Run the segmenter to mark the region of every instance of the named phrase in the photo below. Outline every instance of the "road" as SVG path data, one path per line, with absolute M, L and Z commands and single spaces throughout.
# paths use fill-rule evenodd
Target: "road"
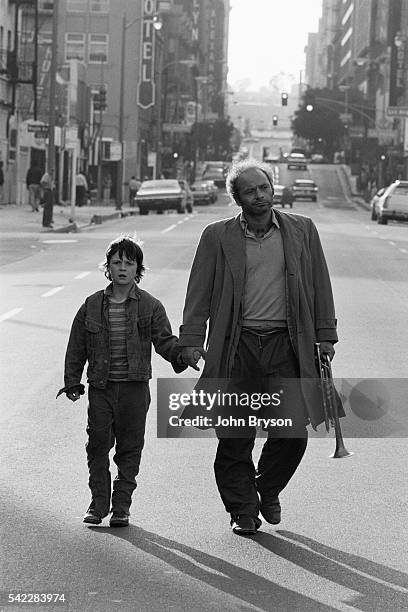
M 135 233 L 143 245 L 147 270 L 141 286 L 163 300 L 174 329 L 178 329 L 189 269 L 200 232 L 207 223 L 239 212 L 223 195 L 212 207 L 197 207 L 194 215 L 152 215 L 115 221 L 74 235 L 37 236 L 32 255 L 1 266 L 2 305 L 0 313 L 2 392 L 1 430 L 2 556 L 1 572 L 2 604 L 7 592 L 65 593 L 70 604 L 54 608 L 97 612 L 124 611 L 302 611 L 357 610 L 366 612 L 408 610 L 406 440 L 395 427 L 372 430 L 380 437 L 348 437 L 345 444 L 355 453 L 350 459 L 329 460 L 334 445 L 333 436 L 311 438 L 304 460 L 282 497 L 283 521 L 277 528 L 265 523 L 253 539 L 233 536 L 217 492 L 212 471 L 216 441 L 212 438 L 156 439 L 156 378 L 173 376 L 169 364 L 155 356 L 151 407 L 139 481 L 129 529 L 115 530 L 104 526 L 88 528 L 81 521 L 89 501 L 85 452 L 86 399 L 72 404 L 64 397 L 54 399 L 62 383 L 63 358 L 71 321 L 83 298 L 106 283 L 99 266 L 109 241 L 122 232 Z M 307 171 L 321 186 L 318 202 L 297 201 L 292 211 L 310 215 L 319 228 L 333 282 L 340 338 L 334 363 L 336 376 L 352 379 L 403 379 L 407 373 L 408 225 L 393 223 L 381 227 L 370 221 L 368 213 L 345 199 L 334 167 L 316 166 Z M 14 605 L 4 610 L 54 609 L 50 606 Z M 288 182 L 302 174 L 280 167 L 281 176 Z

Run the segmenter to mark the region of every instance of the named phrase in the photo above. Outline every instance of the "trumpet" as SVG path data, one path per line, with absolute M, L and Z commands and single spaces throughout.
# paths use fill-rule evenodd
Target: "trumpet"
M 326 430 L 328 433 L 331 425 L 335 431 L 336 447 L 334 452 L 329 458 L 344 458 L 353 455 L 353 452 L 349 452 L 346 448 L 344 444 L 339 417 L 337 399 L 332 374 L 331 363 L 328 356 L 320 353 L 320 344 L 316 342 L 316 356 L 318 361 L 319 367 L 324 415 Z

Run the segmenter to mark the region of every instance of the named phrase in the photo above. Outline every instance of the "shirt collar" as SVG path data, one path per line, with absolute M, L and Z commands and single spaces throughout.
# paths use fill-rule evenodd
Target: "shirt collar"
M 248 224 L 243 214 L 243 212 L 241 212 L 239 216 L 240 224 L 244 231 L 248 231 Z M 271 208 L 272 216 L 272 224 L 276 226 L 280 230 L 280 226 L 274 210 L 275 209 Z
M 128 297 L 132 299 L 138 300 L 140 297 L 139 289 L 135 280 L 134 283 L 130 290 Z M 111 297 L 113 294 L 113 283 L 111 283 L 105 288 L 104 292 L 104 296 Z

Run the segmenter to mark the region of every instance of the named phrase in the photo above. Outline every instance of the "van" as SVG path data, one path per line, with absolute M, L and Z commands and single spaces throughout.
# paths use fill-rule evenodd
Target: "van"
M 384 192 L 374 204 L 373 214 L 372 218 L 377 219 L 378 224 L 387 224 L 389 219 L 403 221 L 408 221 L 408 181 L 396 180 L 384 190 Z

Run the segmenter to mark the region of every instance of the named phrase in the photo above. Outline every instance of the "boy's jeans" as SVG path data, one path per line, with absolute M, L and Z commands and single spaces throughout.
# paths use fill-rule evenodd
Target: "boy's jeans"
M 149 382 L 108 382 L 105 390 L 89 386 L 88 422 L 87 427 L 88 441 L 86 448 L 89 472 L 89 485 L 92 495 L 92 501 L 89 509 L 97 512 L 103 517 L 109 513 L 111 498 L 111 477 L 109 469 L 109 451 L 115 444 L 115 454 L 113 459 L 118 468 L 118 473 L 113 483 L 112 502 L 112 512 L 129 514 L 132 493 L 136 487 L 136 478 L 139 468 L 144 439 L 146 417 L 150 402 Z

